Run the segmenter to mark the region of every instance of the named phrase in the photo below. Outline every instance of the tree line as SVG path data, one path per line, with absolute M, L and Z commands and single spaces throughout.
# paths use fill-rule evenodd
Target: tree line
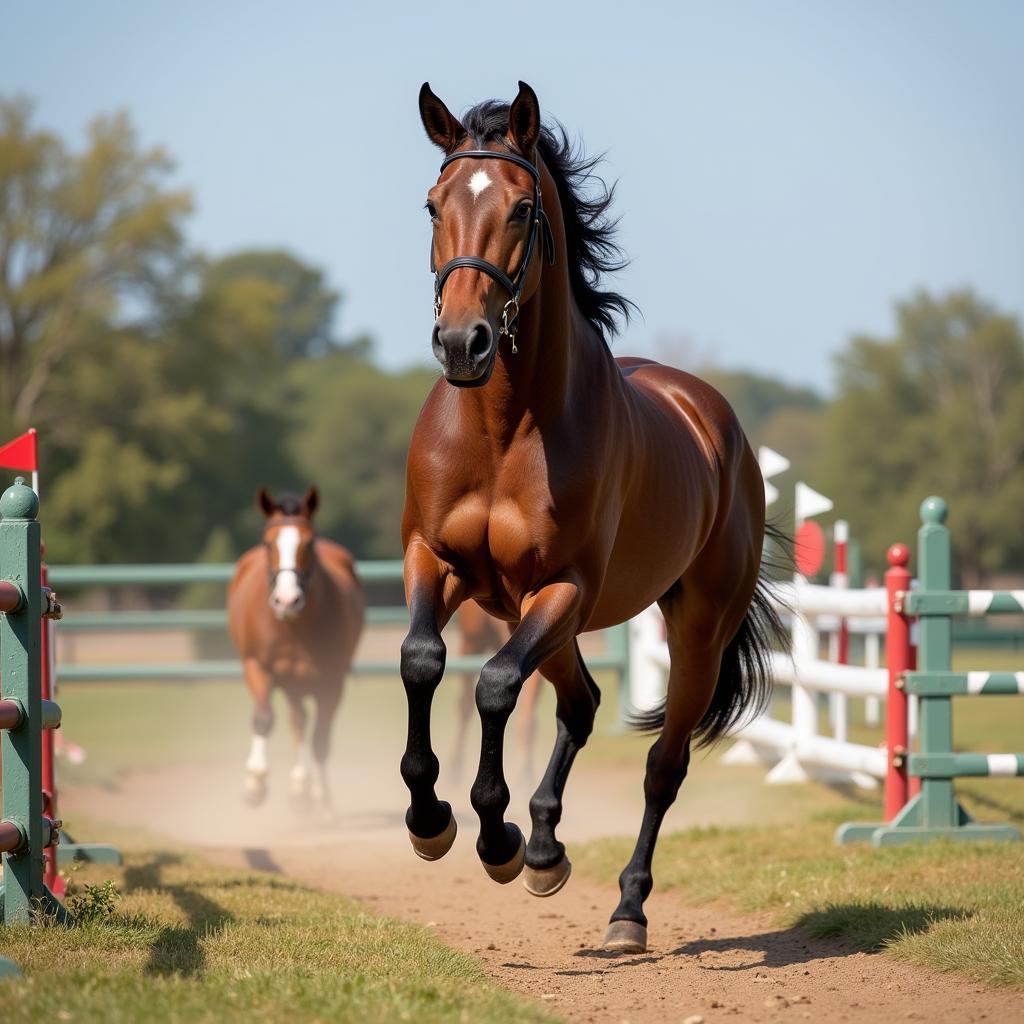
M 257 487 L 300 489 L 315 482 L 323 492 L 320 528 L 365 558 L 397 556 L 406 446 L 420 405 L 437 374 L 428 366 L 390 373 L 375 364 L 371 339 L 346 337 L 338 328 L 343 298 L 318 269 L 287 250 L 245 250 L 214 259 L 189 246 L 186 231 L 192 198 L 169 183 L 174 164 L 161 148 L 144 149 L 125 115 L 96 118 L 79 149 L 35 124 L 29 101 L 0 97 L 0 442 L 33 425 L 40 430 L 48 556 L 54 562 L 230 560 L 257 538 L 260 520 L 251 500 Z M 836 500 L 836 514 L 849 519 L 869 565 L 880 570 L 890 541 L 913 539 L 921 497 L 938 492 L 950 501 L 955 555 L 965 581 L 974 584 L 1024 565 L 1024 533 L 1018 525 L 1024 500 L 1024 339 L 1019 322 L 966 289 L 939 296 L 922 291 L 897 303 L 890 337 L 855 336 L 838 358 L 834 398 L 752 372 L 695 367 L 731 399 L 754 444 L 771 445 L 793 459 L 795 474 Z

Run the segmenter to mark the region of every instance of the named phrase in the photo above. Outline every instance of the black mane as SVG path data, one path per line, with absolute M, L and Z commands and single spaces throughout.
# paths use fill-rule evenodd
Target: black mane
M 636 306 L 616 291 L 600 289 L 602 275 L 623 269 L 628 263 L 614 238 L 617 222 L 606 215 L 614 196 L 614 184 L 610 189 L 594 171 L 602 157 L 587 157 L 580 146 L 574 145 L 563 126 L 555 121 L 543 124 L 537 145 L 538 153 L 554 179 L 558 191 L 566 234 L 569 278 L 574 298 L 581 312 L 603 340 L 619 332 L 619 320 L 628 322 Z M 499 142 L 508 145 L 509 104 L 490 99 L 473 107 L 462 117 L 462 123 L 478 148 L 488 143 Z M 593 185 L 597 186 L 591 199 L 585 193 Z

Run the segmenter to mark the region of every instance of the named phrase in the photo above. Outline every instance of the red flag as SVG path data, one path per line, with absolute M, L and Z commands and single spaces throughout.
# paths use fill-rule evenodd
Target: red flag
M 34 472 L 38 470 L 37 449 L 37 433 L 35 428 L 31 428 L 24 434 L 0 447 L 0 468 L 4 468 Z

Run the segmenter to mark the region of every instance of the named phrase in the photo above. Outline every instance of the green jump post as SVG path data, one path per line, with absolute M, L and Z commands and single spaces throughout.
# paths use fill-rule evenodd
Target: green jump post
M 40 529 L 37 521 L 38 497 L 19 479 L 0 496 L 0 588 L 6 596 L 0 621 L 0 702 L 9 710 L 13 708 L 15 721 L 0 731 L 0 754 L 3 766 L 3 796 L 4 818 L 0 825 L 0 847 L 3 851 L 3 886 L 0 898 L 0 919 L 6 924 L 29 924 L 39 910 L 67 921 L 66 912 L 43 884 L 44 849 L 58 841 L 60 823 L 43 817 L 41 749 L 42 728 L 55 728 L 61 717 L 57 705 L 41 700 L 41 617 L 52 609 L 49 594 L 42 589 L 40 578 Z
M 885 846 L 941 838 L 960 840 L 991 840 L 1004 841 L 1021 839 L 1019 831 L 1011 825 L 979 824 L 973 820 L 955 797 L 954 778 L 958 775 L 990 774 L 979 767 L 985 755 L 958 755 L 953 752 L 952 695 L 942 686 L 904 687 L 919 692 L 919 752 L 909 755 L 909 772 L 920 779 L 920 791 L 889 824 L 878 829 L 872 835 L 873 846 Z M 940 497 L 928 497 L 921 506 L 922 525 L 918 535 L 918 569 L 922 596 L 951 590 L 951 550 L 949 529 L 945 526 L 949 508 Z M 943 614 L 922 615 L 919 620 L 918 673 L 907 673 L 904 679 L 912 684 L 917 680 L 951 675 L 952 627 L 949 611 Z

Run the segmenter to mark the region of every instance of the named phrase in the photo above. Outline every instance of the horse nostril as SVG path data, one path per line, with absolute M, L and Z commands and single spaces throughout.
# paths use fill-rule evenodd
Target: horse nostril
M 439 322 L 435 322 L 432 332 L 431 343 L 432 341 L 432 350 L 435 356 L 439 360 L 443 358 L 445 350 L 444 345 L 441 339 L 441 331 Z
M 472 330 L 468 346 L 468 351 L 470 356 L 477 359 L 483 357 L 490 351 L 492 336 L 490 326 L 483 322 L 479 322 Z

